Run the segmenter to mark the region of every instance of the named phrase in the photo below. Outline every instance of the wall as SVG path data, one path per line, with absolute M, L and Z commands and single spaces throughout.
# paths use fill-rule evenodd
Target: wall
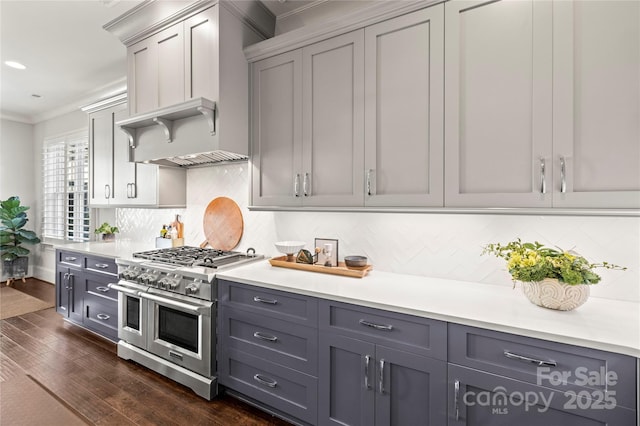
M 627 266 L 626 272 L 601 270 L 602 282 L 591 289 L 592 296 L 640 302 L 640 218 L 565 216 L 535 216 L 476 214 L 431 214 L 296 212 L 256 212 L 247 210 L 249 195 L 249 176 L 247 163 L 231 165 L 222 165 L 188 170 L 187 178 L 187 209 L 181 210 L 116 209 L 116 219 L 121 231 L 120 238 L 129 238 L 148 242 L 151 247 L 163 224 L 169 223 L 176 213 L 183 215 L 185 226 L 185 244 L 198 245 L 205 239 L 202 227 L 203 213 L 208 203 L 217 196 L 229 196 L 241 206 L 245 223 L 243 237 L 237 249 L 243 251 L 250 247 L 268 256 L 279 255 L 272 244 L 277 240 L 303 240 L 310 249 L 316 237 L 339 239 L 339 257 L 349 254 L 363 254 L 369 257 L 376 270 L 476 282 L 495 285 L 513 286 L 503 260 L 480 255 L 483 245 L 490 242 L 506 242 L 519 237 L 525 240 L 536 240 L 547 245 L 576 250 L 593 262 L 607 261 Z M 366 280 L 362 288 L 366 292 Z M 394 283 L 389 283 L 391 291 Z
M 12 196 L 20 196 L 21 204 L 32 208 L 27 213 L 29 221 L 25 229 L 37 230 L 37 220 L 35 220 L 35 208 L 37 197 L 35 191 L 35 180 L 33 160 L 34 156 L 33 139 L 33 125 L 2 119 L 0 123 L 0 200 L 4 200 Z M 32 275 L 33 261 L 31 259 L 28 275 Z M 25 247 L 31 249 L 31 246 Z

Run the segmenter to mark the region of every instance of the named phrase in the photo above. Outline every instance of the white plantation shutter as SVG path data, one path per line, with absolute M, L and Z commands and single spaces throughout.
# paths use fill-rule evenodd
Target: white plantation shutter
M 43 148 L 43 214 L 42 233 L 43 237 L 76 241 L 88 241 L 90 236 L 90 211 L 88 205 L 88 185 L 89 173 L 88 150 L 88 136 L 87 131 L 82 131 L 55 138 L 46 139 Z

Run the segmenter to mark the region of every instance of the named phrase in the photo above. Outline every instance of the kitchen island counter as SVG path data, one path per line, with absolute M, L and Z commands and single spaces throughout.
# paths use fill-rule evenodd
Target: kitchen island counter
M 514 289 L 509 285 L 502 286 L 392 273 L 373 270 L 363 279 L 352 278 L 273 267 L 266 260 L 219 273 L 217 278 L 263 287 L 424 317 L 558 342 L 604 350 L 640 358 L 640 303 L 591 297 L 583 306 L 573 311 L 557 311 L 539 307 L 528 301 L 519 288 Z
M 55 249 L 58 249 L 86 254 L 91 254 L 114 258 L 131 258 L 133 253 L 145 251 L 154 249 L 154 242 L 147 243 L 130 240 L 122 240 L 116 239 L 115 241 L 103 242 L 105 241 L 82 242 L 74 242 L 68 241 L 51 243 Z

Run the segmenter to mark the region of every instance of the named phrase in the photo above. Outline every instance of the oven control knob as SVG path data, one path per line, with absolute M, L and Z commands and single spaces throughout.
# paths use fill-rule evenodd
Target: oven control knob
M 186 294 L 189 295 L 194 295 L 198 293 L 199 289 L 199 285 L 195 283 L 189 283 L 185 288 Z

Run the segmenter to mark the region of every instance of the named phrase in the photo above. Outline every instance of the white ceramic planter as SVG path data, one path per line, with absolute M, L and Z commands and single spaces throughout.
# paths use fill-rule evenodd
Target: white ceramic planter
M 580 306 L 586 302 L 590 294 L 590 286 L 585 284 L 571 285 L 561 282 L 556 279 L 547 278 L 539 282 L 523 282 L 522 285 L 523 292 L 528 299 L 536 305 L 551 309 L 566 311 L 572 310 Z

